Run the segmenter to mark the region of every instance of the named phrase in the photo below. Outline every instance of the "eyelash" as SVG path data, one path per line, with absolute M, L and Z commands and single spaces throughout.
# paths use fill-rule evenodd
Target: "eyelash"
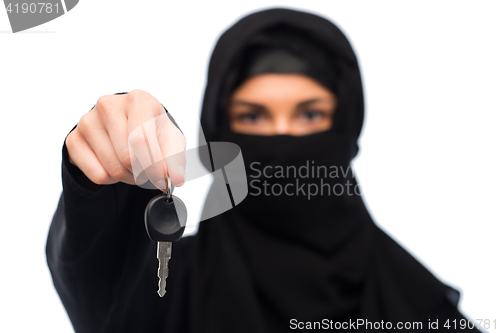
M 245 122 L 255 122 L 263 117 L 261 114 L 254 112 L 247 112 L 249 113 L 245 113 L 238 116 L 238 120 Z
M 323 111 L 315 110 L 306 110 L 300 114 L 300 116 L 305 118 L 308 120 L 314 120 L 316 119 L 325 117 L 325 113 Z M 309 117 L 312 115 L 314 115 L 314 117 Z
M 306 110 L 301 112 L 300 111 L 299 117 L 306 119 L 308 121 L 313 121 L 317 119 L 324 118 L 325 116 L 325 112 L 318 110 Z M 257 112 L 248 112 L 238 115 L 237 119 L 240 121 L 244 122 L 248 122 L 255 123 L 265 117 L 261 114 Z

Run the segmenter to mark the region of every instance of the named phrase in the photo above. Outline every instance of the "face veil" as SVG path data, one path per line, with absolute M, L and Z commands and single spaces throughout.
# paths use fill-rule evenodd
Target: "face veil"
M 358 151 L 358 138 L 363 124 L 364 104 L 360 73 L 356 57 L 346 37 L 333 23 L 316 15 L 287 9 L 271 9 L 251 14 L 241 19 L 221 36 L 212 54 L 202 110 L 201 121 L 206 140 L 232 142 L 240 145 L 249 182 L 249 194 L 241 204 L 222 214 L 201 223 L 190 259 L 189 302 L 189 327 L 192 332 L 289 332 L 292 319 L 302 322 L 320 322 L 325 319 L 341 322 L 362 318 L 373 321 L 427 320 L 433 317 L 437 308 L 446 303 L 455 308 L 459 293 L 438 280 L 401 247 L 376 226 L 365 207 L 350 163 Z M 329 130 L 300 137 L 286 135 L 264 136 L 235 133 L 230 130 L 225 108 L 230 94 L 245 78 L 259 72 L 253 64 L 259 64 L 260 72 L 280 72 L 255 51 L 263 48 L 284 51 L 298 59 L 281 72 L 293 71 L 310 76 L 337 94 L 339 103 L 333 117 L 333 125 Z M 217 197 L 218 189 L 213 185 L 208 197 Z M 265 194 L 265 181 L 269 191 Z

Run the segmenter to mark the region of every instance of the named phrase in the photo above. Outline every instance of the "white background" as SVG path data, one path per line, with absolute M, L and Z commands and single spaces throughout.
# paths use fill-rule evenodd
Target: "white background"
M 497 320 L 497 332 L 500 326 L 498 241 L 500 217 L 499 207 L 500 73 L 500 4 L 495 1 L 288 1 L 201 1 L 195 2 L 163 1 L 83 0 L 65 16 L 22 33 L 11 34 L 6 12 L 0 9 L 0 65 L 1 155 L 0 263 L 0 332 L 72 332 L 72 327 L 54 289 L 46 263 L 44 249 L 48 230 L 61 190 L 60 172 L 61 148 L 65 136 L 101 95 L 140 89 L 150 92 L 166 106 L 185 132 L 190 146 L 197 144 L 196 125 L 205 83 L 208 60 L 217 37 L 239 18 L 255 10 L 277 6 L 302 9 L 328 17 L 340 26 L 351 41 L 360 61 L 366 95 L 366 119 L 355 169 L 371 213 L 377 223 L 442 280 L 462 291 L 461 309 L 469 318 Z M 191 216 L 198 216 L 209 182 L 205 181 L 197 192 L 179 194 L 189 208 Z

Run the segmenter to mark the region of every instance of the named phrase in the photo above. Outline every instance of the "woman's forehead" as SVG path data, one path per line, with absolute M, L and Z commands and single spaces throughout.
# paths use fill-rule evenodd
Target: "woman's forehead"
M 282 74 L 268 73 L 253 76 L 244 81 L 232 94 L 230 101 L 241 99 L 251 99 L 256 101 L 289 100 L 299 100 L 315 98 L 330 98 L 333 94 L 330 90 L 322 85 L 314 79 L 308 76 L 299 74 Z

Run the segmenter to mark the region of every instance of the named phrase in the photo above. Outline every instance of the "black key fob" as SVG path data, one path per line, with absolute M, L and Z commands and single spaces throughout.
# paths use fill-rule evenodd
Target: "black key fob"
M 179 240 L 182 236 L 184 231 L 187 219 L 187 209 L 183 202 L 177 197 L 173 195 L 161 194 L 152 199 L 145 208 L 145 227 L 150 239 L 156 242 L 171 242 Z

